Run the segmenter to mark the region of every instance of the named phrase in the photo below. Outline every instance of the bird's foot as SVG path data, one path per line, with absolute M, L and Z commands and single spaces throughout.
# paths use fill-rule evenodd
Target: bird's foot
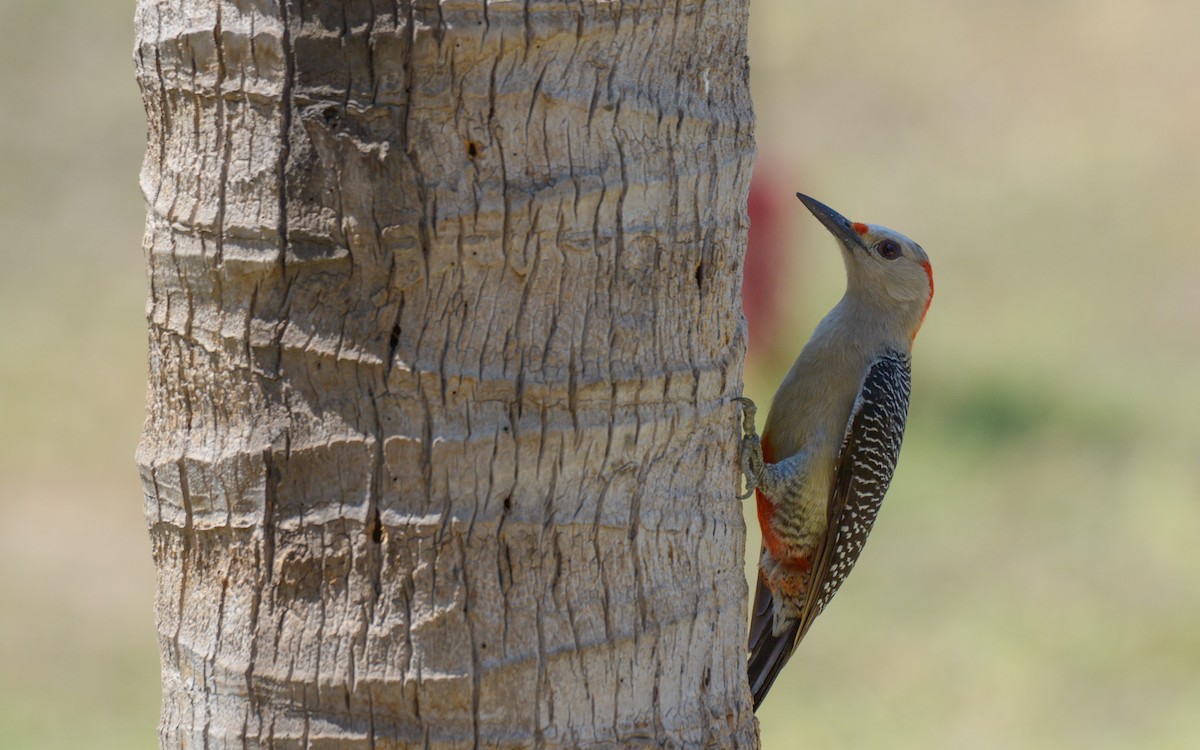
M 743 434 L 739 446 L 739 464 L 742 472 L 746 479 L 746 491 L 742 494 L 738 495 L 738 499 L 747 499 L 761 482 L 765 471 L 765 464 L 762 451 L 761 440 L 755 429 L 755 419 L 757 408 L 751 398 L 739 397 L 735 399 L 741 404 L 743 412 Z

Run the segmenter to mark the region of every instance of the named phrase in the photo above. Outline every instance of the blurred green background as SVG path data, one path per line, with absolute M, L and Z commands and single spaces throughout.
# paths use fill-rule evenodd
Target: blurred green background
M 805 2 L 754 0 L 751 53 L 762 179 L 786 197 L 800 188 L 856 219 L 891 225 L 921 242 L 933 259 L 938 292 L 915 351 L 915 387 L 903 460 L 870 543 L 849 583 L 811 632 L 760 713 L 765 748 L 1200 748 L 1200 387 L 1200 255 L 1190 234 L 1200 201 L 1200 5 L 1188 2 Z M 145 130 L 131 60 L 133 3 L 3 0 L 0 5 L 0 321 L 0 748 L 154 748 L 158 694 L 152 570 L 133 453 L 141 425 L 145 370 L 139 169 Z M 840 259 L 828 236 L 797 204 L 783 203 L 780 236 L 788 284 L 772 351 L 754 351 L 748 391 L 765 404 L 790 358 L 843 289 Z M 751 519 L 750 558 L 759 544 Z
M 146 130 L 132 64 L 133 2 L 67 2 L 63 0 L 0 0 L 0 335 L 0 748 L 156 748 L 158 669 L 153 613 L 154 577 L 133 454 L 141 429 L 146 377 L 145 288 L 141 244 L 144 210 L 137 181 Z

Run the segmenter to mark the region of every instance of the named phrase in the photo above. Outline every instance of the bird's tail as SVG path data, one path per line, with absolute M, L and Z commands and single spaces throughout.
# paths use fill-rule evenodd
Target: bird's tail
M 799 618 L 792 620 L 784 631 L 778 635 L 773 634 L 774 610 L 773 595 L 761 579 L 757 584 L 749 632 L 748 651 L 748 676 L 753 698 L 753 708 L 757 710 L 779 673 L 790 657 L 797 644 L 801 622 Z

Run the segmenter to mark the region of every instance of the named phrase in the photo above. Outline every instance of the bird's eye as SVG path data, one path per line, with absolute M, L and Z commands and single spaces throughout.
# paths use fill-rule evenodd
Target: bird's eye
M 897 258 L 901 255 L 901 247 L 896 241 L 889 239 L 885 239 L 875 245 L 876 252 L 882 257 L 889 260 L 893 260 Z

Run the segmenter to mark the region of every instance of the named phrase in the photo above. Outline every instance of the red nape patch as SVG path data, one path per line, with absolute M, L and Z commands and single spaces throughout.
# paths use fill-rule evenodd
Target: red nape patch
M 858 222 L 854 222 L 851 226 L 854 231 L 860 236 L 865 235 L 869 230 L 868 225 Z
M 916 327 L 913 332 L 912 339 L 914 340 L 924 320 L 932 301 L 934 294 L 934 282 L 931 264 L 926 260 L 921 263 L 927 275 L 929 282 L 929 295 Z

